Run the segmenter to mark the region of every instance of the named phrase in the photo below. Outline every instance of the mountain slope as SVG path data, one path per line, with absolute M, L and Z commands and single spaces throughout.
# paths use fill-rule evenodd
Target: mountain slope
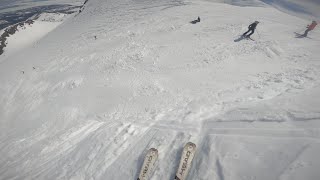
M 295 38 L 294 31 L 303 31 L 307 21 L 285 14 L 270 7 L 242 7 L 204 1 L 146 1 L 116 1 L 90 0 L 80 14 L 68 20 L 46 36 L 34 46 L 25 49 L 7 59 L 0 59 L 0 154 L 0 179 L 136 179 L 148 148 L 155 147 L 160 152 L 156 169 L 151 179 L 173 179 L 183 145 L 189 141 L 196 143 L 198 148 L 188 179 L 257 179 L 262 180 L 279 179 L 283 180 L 318 179 L 320 125 L 319 98 L 319 29 L 310 33 L 311 39 Z M 259 19 L 258 31 L 252 37 L 255 41 L 245 40 L 234 42 L 247 28 L 250 23 Z M 199 16 L 202 22 L 195 24 L 188 23 Z
M 34 44 L 51 31 L 55 29 L 59 25 L 65 20 L 67 16 L 66 14 L 52 13 L 43 13 L 39 15 L 34 17 L 33 17 L 26 21 L 10 26 L 6 28 L 1 32 L 0 31 L 1 37 L 0 39 L 1 43 L 0 55 L 5 56 L 2 59 L 6 58 L 12 54 L 19 52 L 19 50 L 23 49 Z

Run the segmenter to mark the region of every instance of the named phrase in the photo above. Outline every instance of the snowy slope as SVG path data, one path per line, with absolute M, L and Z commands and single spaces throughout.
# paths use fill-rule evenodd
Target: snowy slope
M 17 26 L 17 31 L 13 34 L 6 38 L 6 46 L 4 49 L 5 53 L 1 56 L 6 56 L 2 59 L 7 58 L 11 55 L 19 52 L 20 50 L 25 48 L 35 43 L 57 27 L 58 26 L 67 18 L 67 14 L 43 13 L 32 18 L 36 20 L 31 24 L 25 23 L 21 26 Z M 2 31 L 0 34 L 4 33 Z
M 5 47 L 5 52 L 3 56 L 10 56 L 10 54 L 13 54 L 22 49 L 30 45 L 31 45 L 44 36 L 49 32 L 59 25 L 60 23 L 43 22 L 39 21 L 35 21 L 35 23 L 30 25 L 26 25 L 25 27 L 18 27 L 18 32 L 11 36 L 7 38 L 7 42 L 8 44 L 6 48 Z
M 320 176 L 319 168 L 320 108 L 319 38 L 320 32 L 317 28 L 309 34 L 310 38 L 295 38 L 294 32 L 302 32 L 308 21 L 284 13 L 270 7 L 244 7 L 206 1 L 178 1 L 174 0 L 148 1 L 89 0 L 82 12 L 59 26 L 40 40 L 36 45 L 22 50 L 17 54 L 4 60 L 0 58 L 0 179 L 136 179 L 147 150 L 152 147 L 159 149 L 159 159 L 152 180 L 173 179 L 179 160 L 183 145 L 189 141 L 196 143 L 198 149 L 188 179 L 269 180 L 318 180 Z M 247 24 L 259 19 L 258 32 L 251 37 L 257 41 L 245 40 L 234 42 L 247 28 Z M 202 22 L 195 24 L 188 23 L 199 16 Z
M 1 0 L 0 5 L 0 13 L 16 11 L 21 10 L 28 8 L 44 6 L 59 5 L 82 5 L 83 1 L 84 0 Z

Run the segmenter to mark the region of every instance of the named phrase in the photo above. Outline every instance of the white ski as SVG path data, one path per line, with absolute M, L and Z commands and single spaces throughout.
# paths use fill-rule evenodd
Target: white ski
M 196 149 L 196 145 L 194 143 L 190 142 L 188 142 L 184 147 L 181 157 L 179 167 L 176 173 L 175 180 L 185 180 L 188 174 L 189 170 L 191 166 L 192 161 L 194 157 Z
M 154 148 L 150 148 L 152 149 L 149 149 L 145 157 L 144 162 L 141 169 L 139 176 L 137 180 L 145 180 L 149 179 L 149 178 L 152 174 L 155 163 L 158 157 L 158 150 Z

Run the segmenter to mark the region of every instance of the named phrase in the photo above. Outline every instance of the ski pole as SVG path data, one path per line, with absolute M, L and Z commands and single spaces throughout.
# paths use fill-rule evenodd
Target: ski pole
M 259 39 L 261 39 L 260 35 L 257 29 L 257 33 L 259 37 Z

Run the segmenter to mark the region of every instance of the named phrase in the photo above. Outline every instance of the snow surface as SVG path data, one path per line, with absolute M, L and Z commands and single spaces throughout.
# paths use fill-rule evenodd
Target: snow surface
M 10 56 L 10 54 L 12 54 L 16 53 L 20 50 L 32 44 L 43 37 L 44 36 L 55 28 L 61 23 L 57 22 L 51 22 L 35 21 L 34 23 L 30 25 L 26 25 L 22 27 L 18 26 L 18 31 L 14 34 L 8 37 L 6 42 L 8 43 L 6 47 L 5 46 L 5 51 L 4 56 Z
M 10 58 L 0 57 L 0 179 L 111 179 L 124 180 L 137 178 L 146 152 L 151 146 L 158 149 L 159 157 L 152 180 L 174 179 L 183 145 L 190 140 L 197 145 L 197 150 L 188 179 L 253 180 L 318 180 L 320 163 L 320 117 L 319 28 L 309 33 L 310 38 L 295 38 L 294 32 L 301 33 L 309 22 L 279 11 L 271 7 L 244 7 L 206 1 L 179 1 L 175 0 L 147 1 L 89 0 L 84 11 L 59 26 L 40 40 L 35 46 L 29 46 Z M 257 31 L 252 37 L 256 41 L 246 40 L 234 42 L 255 19 L 260 21 Z M 189 22 L 201 16 L 201 22 L 194 25 Z
M 38 15 L 35 17 L 37 21 L 52 22 L 62 22 L 66 20 L 70 15 L 61 13 L 40 13 L 42 14 Z

